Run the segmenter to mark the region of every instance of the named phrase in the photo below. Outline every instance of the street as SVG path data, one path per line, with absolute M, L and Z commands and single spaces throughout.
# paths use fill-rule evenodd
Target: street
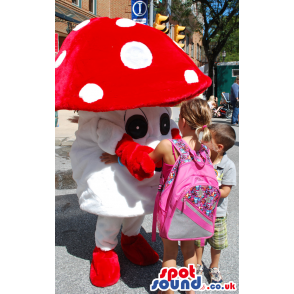
M 119 235 L 119 243 L 115 250 L 118 255 L 121 268 L 121 278 L 115 285 L 105 288 L 98 288 L 92 285 L 89 279 L 89 273 L 93 250 L 95 246 L 94 234 L 97 218 L 97 216 L 82 211 L 79 207 L 78 199 L 76 193 L 76 185 L 71 176 L 72 173 L 69 153 L 71 146 L 55 146 L 55 167 L 56 173 L 55 182 L 56 186 L 55 195 L 56 206 L 55 217 L 55 232 L 56 260 L 55 264 L 56 286 L 56 294 L 115 293 L 152 293 L 149 288 L 152 280 L 156 278 L 161 268 L 163 253 L 162 241 L 157 233 L 156 242 L 151 242 L 152 222 L 152 215 L 146 216 L 141 229 L 141 233 L 144 237 L 159 255 L 160 259 L 157 263 L 151 266 L 143 267 L 132 264 L 125 256 L 121 248 Z M 234 282 L 238 285 L 235 293 L 239 293 L 239 184 L 239 127 L 233 127 L 236 132 L 237 138 L 235 145 L 227 153 L 230 159 L 235 163 L 237 172 L 237 186 L 233 188 L 229 196 L 228 214 L 227 218 L 228 222 L 228 239 L 229 247 L 224 250 L 221 254 L 220 263 L 220 269 L 224 282 Z M 210 247 L 208 244 L 205 248 L 203 257 L 204 271 L 205 276 L 203 282 L 209 284 L 209 279 L 208 268 L 210 264 Z M 180 249 L 177 261 L 177 266 L 183 266 L 183 259 Z M 222 123 L 229 123 L 229 120 L 223 119 L 213 119 L 213 122 Z M 205 291 L 205 293 L 212 293 L 212 291 Z

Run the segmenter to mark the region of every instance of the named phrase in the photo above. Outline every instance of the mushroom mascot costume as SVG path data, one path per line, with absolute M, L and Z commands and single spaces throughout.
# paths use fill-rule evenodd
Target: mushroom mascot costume
M 110 19 L 105 17 L 87 20 L 75 27 L 65 40 L 56 59 L 56 109 L 79 110 L 79 126 L 70 153 L 74 180 L 77 184 L 77 193 L 81 210 L 98 215 L 95 236 L 96 246 L 93 253 L 89 278 L 94 286 L 103 287 L 115 284 L 120 276 L 120 267 L 117 255 L 114 250 L 118 242 L 117 236 L 122 225 L 121 243 L 122 249 L 127 258 L 135 264 L 144 266 L 156 263 L 160 258 L 139 232 L 145 215 L 152 213 L 160 175 L 159 169 L 148 155 L 162 139 L 179 138 L 179 132 L 174 121 L 170 119 L 171 115 L 171 106 L 200 94 L 211 84 L 211 80 L 201 72 L 190 58 L 175 42 L 162 32 L 148 26 L 136 23 L 128 19 Z M 100 157 L 103 152 L 119 155 L 120 163 L 107 165 L 100 161 Z

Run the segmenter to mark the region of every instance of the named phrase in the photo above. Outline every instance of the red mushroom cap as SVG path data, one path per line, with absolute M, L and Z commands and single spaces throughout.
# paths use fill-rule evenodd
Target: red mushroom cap
M 175 42 L 162 32 L 151 27 L 136 23 L 128 19 L 112 19 L 105 18 L 94 18 L 83 22 L 74 29 L 65 40 L 56 59 L 56 82 L 55 87 L 56 99 L 55 103 L 56 109 L 81 110 L 96 112 L 102 112 L 154 106 L 171 106 L 200 94 L 211 85 L 211 79 L 202 73 L 189 57 Z

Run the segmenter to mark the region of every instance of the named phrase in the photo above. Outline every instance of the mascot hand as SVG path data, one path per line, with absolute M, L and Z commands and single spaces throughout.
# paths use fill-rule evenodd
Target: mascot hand
M 133 141 L 130 135 L 124 134 L 122 138 L 118 143 L 116 149 L 116 155 L 120 157 L 121 163 L 126 166 L 129 171 L 134 177 L 140 181 L 146 178 L 149 178 L 153 176 L 155 168 L 155 164 L 148 154 L 152 152 L 153 148 L 147 146 L 143 146 Z
M 171 134 L 173 139 L 181 139 L 182 138 L 179 133 L 179 129 L 175 128 L 171 130 Z

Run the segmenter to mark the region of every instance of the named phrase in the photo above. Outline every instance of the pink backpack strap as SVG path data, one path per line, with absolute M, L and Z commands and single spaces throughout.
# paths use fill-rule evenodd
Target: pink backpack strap
M 156 240 L 156 231 L 157 217 L 158 211 L 159 201 L 161 194 L 162 189 L 164 184 L 164 179 L 162 174 L 161 172 L 160 182 L 158 187 L 158 191 L 156 196 L 155 201 L 153 215 L 152 233 L 152 239 L 151 239 L 154 243 Z
M 159 191 L 156 196 L 154 208 L 153 215 L 152 232 L 152 239 L 151 237 L 152 242 L 155 242 L 156 240 L 156 229 L 157 219 L 158 209 L 160 193 Z
M 174 146 L 172 143 L 172 151 L 174 156 L 175 162 L 177 160 L 175 155 Z
M 188 159 L 188 155 L 190 155 L 190 161 L 193 157 L 193 161 L 199 166 L 197 167 L 203 168 L 205 164 L 207 158 L 206 154 L 207 150 L 203 151 L 204 147 L 200 152 L 196 152 L 189 147 L 183 139 L 179 139 L 177 140 L 173 139 L 169 139 L 174 147 L 178 150 L 182 159 L 187 160 Z M 201 158 L 200 160 L 199 158 L 199 154 Z
M 202 157 L 205 155 L 208 164 L 212 164 L 210 157 L 210 150 L 206 145 L 202 144 L 202 149 L 200 150 L 202 150 L 201 154 L 202 152 Z
M 206 145 L 202 144 L 201 144 L 203 149 L 208 156 L 209 156 L 209 152 L 210 150 Z
M 184 150 L 182 150 L 181 145 L 184 144 L 185 144 L 182 139 L 169 139 L 169 140 L 172 144 L 173 152 L 175 160 L 176 160 L 175 154 L 174 152 L 174 148 L 176 148 L 176 149 L 179 153 L 180 155 L 184 153 Z

